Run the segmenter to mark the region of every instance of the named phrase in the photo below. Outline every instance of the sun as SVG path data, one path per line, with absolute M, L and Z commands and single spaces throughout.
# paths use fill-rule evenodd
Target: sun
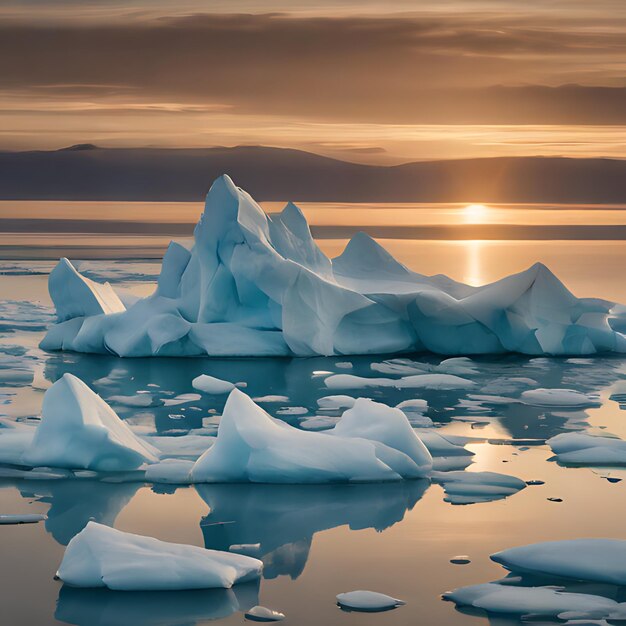
M 463 208 L 463 213 L 466 223 L 482 223 L 485 219 L 489 211 L 488 207 L 482 204 L 470 204 Z

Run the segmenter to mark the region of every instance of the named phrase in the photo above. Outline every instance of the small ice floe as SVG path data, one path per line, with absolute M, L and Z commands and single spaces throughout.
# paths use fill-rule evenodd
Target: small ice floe
M 261 622 L 268 622 L 281 621 L 285 619 L 285 615 L 277 611 L 261 606 L 257 605 L 245 612 L 244 616 L 246 620 Z
M 234 389 L 236 385 L 234 383 L 217 378 L 209 375 L 203 374 L 193 379 L 192 384 L 193 388 L 208 394 L 217 395 L 228 393 Z
M 526 487 L 525 482 L 513 476 L 491 472 L 478 472 L 458 471 L 446 472 L 434 471 L 431 476 L 432 480 L 442 486 L 446 494 L 445 501 L 454 504 L 471 504 L 499 500 L 515 494 Z
M 527 405 L 545 407 L 598 407 L 602 405 L 597 394 L 585 394 L 572 389 L 548 389 L 541 388 L 524 391 L 520 397 L 520 401 Z
M 289 397 L 282 395 L 267 395 L 253 398 L 253 401 L 257 403 L 285 403 L 289 402 Z
M 613 613 L 622 610 L 624 606 L 611 599 L 590 594 L 565 592 L 551 587 L 524 587 L 495 583 L 488 583 L 465 587 L 443 594 L 443 598 L 456 603 L 457 607 L 470 607 L 483 610 L 488 614 L 518 616 L 523 619 L 531 616 L 552 619 L 565 620 L 574 615 L 580 619 L 609 617 Z
M 388 375 L 395 375 L 404 376 L 416 374 L 425 373 L 429 370 L 429 365 L 419 363 L 405 359 L 394 359 L 378 363 L 371 363 L 370 366 L 371 370 Z
M 304 407 L 298 406 L 293 406 L 291 407 L 283 407 L 277 410 L 276 413 L 278 415 L 287 415 L 285 416 L 294 415 L 298 416 L 301 415 L 305 415 L 308 413 L 308 409 Z
M 428 409 L 428 404 L 426 400 L 422 399 L 411 399 L 400 402 L 395 407 L 405 412 L 416 412 L 425 413 Z
M 41 521 L 45 521 L 48 517 L 44 514 L 0 514 L 0 525 L 4 525 L 27 524 L 37 523 Z
M 193 466 L 194 462 L 190 460 L 172 459 L 166 459 L 146 467 L 145 476 L 146 482 L 155 483 L 178 484 L 182 485 L 191 483 L 190 473 Z
M 458 376 L 449 374 L 420 374 L 402 377 L 398 379 L 386 378 L 363 377 L 349 374 L 335 374 L 326 378 L 324 382 L 329 389 L 358 389 L 382 387 L 388 387 L 402 389 L 460 390 L 469 389 L 475 386 L 474 382 Z
M 555 455 L 555 460 L 561 465 L 601 467 L 626 466 L 626 441 L 604 432 L 600 435 L 596 435 L 589 432 L 583 433 L 562 433 L 551 438 L 546 441 Z
M 543 542 L 507 549 L 491 555 L 492 560 L 513 572 L 536 574 L 560 577 L 591 582 L 611 584 L 621 586 L 626 584 L 626 540 L 592 538 Z
M 545 483 L 545 481 L 537 479 L 532 479 L 534 480 L 530 480 L 526 481 L 526 485 L 531 486 L 537 486 L 544 485 Z
M 117 395 L 111 396 L 107 398 L 109 403 L 132 407 L 150 407 L 159 405 L 161 402 L 148 393 L 143 394 L 139 394 L 131 396 Z
M 234 552 L 251 556 L 255 555 L 259 553 L 261 548 L 261 543 L 256 543 L 254 544 L 234 544 L 230 545 L 228 549 L 230 552 Z
M 450 559 L 450 563 L 457 565 L 465 565 L 471 563 L 471 559 L 466 555 L 458 555 Z
M 336 362 L 335 365 L 337 368 L 344 369 L 351 369 L 353 366 L 354 365 L 350 362 Z
M 201 400 L 201 395 L 196 393 L 187 393 L 183 394 L 180 394 L 172 398 L 162 400 L 164 406 L 177 406 L 182 404 L 186 404 L 192 402 L 196 402 Z
M 339 594 L 336 597 L 338 605 L 343 609 L 352 611 L 373 612 L 377 612 L 391 610 L 406 604 L 405 602 L 382 593 L 363 590 L 358 590 Z
M 178 590 L 217 588 L 229 588 L 238 583 L 257 579 L 261 574 L 263 565 L 261 561 L 247 556 L 186 545 L 164 542 L 154 538 L 127 533 L 90 521 L 85 528 L 70 541 L 57 574 L 63 582 L 75 587 L 106 587 L 113 590 L 135 591 Z
M 356 401 L 356 398 L 346 395 L 329 395 L 318 399 L 317 402 L 318 406 L 323 409 L 333 409 L 351 408 Z
M 299 427 L 306 430 L 327 430 L 334 427 L 338 422 L 340 418 L 336 417 L 320 415 L 322 416 L 314 416 L 303 420 L 299 422 Z
M 242 482 L 291 483 L 363 482 L 392 481 L 426 476 L 432 467 L 432 457 L 400 410 L 360 398 L 344 415 L 335 427 L 323 433 L 300 430 L 272 417 L 236 388 L 231 392 L 224 409 L 216 442 L 198 460 L 192 471 L 193 482 Z
M 42 417 L 30 444 L 22 454 L 22 464 L 32 467 L 43 466 L 101 471 L 123 471 L 134 470 L 144 463 L 157 462 L 159 452 L 149 444 L 135 435 L 128 425 L 124 423 L 108 405 L 84 383 L 73 375 L 67 373 L 45 392 L 42 410 Z

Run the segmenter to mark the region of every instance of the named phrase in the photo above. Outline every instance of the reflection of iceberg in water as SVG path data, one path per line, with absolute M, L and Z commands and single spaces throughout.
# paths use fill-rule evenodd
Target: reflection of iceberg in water
M 21 481 L 14 484 L 24 498 L 35 498 L 41 502 L 49 503 L 50 507 L 45 524 L 46 529 L 58 543 L 65 545 L 92 520 L 113 527 L 116 518 L 121 511 L 131 500 L 141 485 L 137 483 L 110 483 L 88 480 L 50 480 L 48 481 Z
M 306 563 L 313 535 L 318 532 L 346 525 L 352 530 L 371 528 L 382 531 L 402 520 L 407 510 L 411 510 L 423 495 L 429 484 L 426 480 L 397 483 L 353 485 L 251 485 L 238 484 L 226 485 L 197 485 L 196 488 L 211 510 L 201 523 L 206 548 L 225 550 L 236 544 L 260 544 L 260 548 L 251 555 L 264 561 L 264 577 L 270 579 L 284 574 L 295 578 L 300 575 Z
M 58 621 L 79 626 L 165 626 L 182 625 L 189 626 L 209 620 L 224 618 L 238 611 L 245 611 L 258 604 L 258 583 L 248 583 L 228 589 L 156 592 L 111 591 L 107 589 L 81 589 L 64 586 L 60 589 L 55 616 Z

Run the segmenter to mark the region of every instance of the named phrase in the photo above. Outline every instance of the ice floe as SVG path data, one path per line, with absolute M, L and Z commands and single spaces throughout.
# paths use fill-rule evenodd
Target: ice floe
M 441 484 L 445 492 L 445 501 L 454 504 L 472 504 L 482 502 L 487 502 L 502 499 L 515 494 L 527 486 L 525 482 L 513 476 L 491 472 L 480 472 L 458 471 L 443 472 L 435 471 L 431 476 L 434 482 Z
M 165 255 L 156 293 L 126 306 L 112 288 L 84 277 L 64 258 L 51 274 L 49 288 L 57 310 L 58 324 L 51 328 L 41 344 L 44 349 L 117 354 L 121 356 L 177 355 L 182 356 L 206 354 L 217 356 L 341 355 L 429 351 L 448 355 L 515 352 L 538 355 L 589 355 L 599 352 L 626 352 L 626 338 L 618 329 L 625 314 L 621 307 L 600 299 L 577 299 L 543 264 L 535 264 L 527 270 L 482 287 L 464 285 L 443 276 L 428 277 L 408 270 L 366 234 L 356 234 L 339 257 L 330 261 L 315 244 L 303 213 L 290 202 L 279 215 L 267 216 L 258 204 L 225 175 L 214 182 L 207 196 L 205 210 L 194 232 L 195 244 L 191 250 L 173 242 Z M 440 373 L 468 372 L 472 364 L 451 362 Z
M 382 593 L 363 590 L 358 590 L 339 594 L 336 597 L 338 605 L 345 609 L 357 611 L 374 612 L 390 610 L 406 604 L 405 602 Z
M 0 525 L 5 525 L 26 524 L 37 523 L 41 521 L 45 521 L 47 518 L 47 516 L 43 514 L 0 514 Z
M 57 574 L 63 582 L 76 587 L 106 587 L 113 590 L 135 591 L 140 590 L 177 590 L 215 588 L 229 588 L 238 583 L 254 580 L 261 575 L 262 562 L 249 556 L 204 549 L 196 546 L 164 542 L 154 538 L 127 533 L 90 521 L 86 527 L 69 542 Z
M 196 389 L 205 393 L 217 395 L 228 393 L 235 388 L 235 384 L 209 375 L 201 375 L 192 380 L 192 386 Z
M 557 461 L 562 465 L 583 466 L 626 466 L 626 441 L 607 433 L 599 434 L 573 432 L 569 433 L 562 433 L 551 438 L 546 442 L 554 453 Z
M 349 409 L 335 428 L 322 433 L 300 430 L 270 416 L 247 396 L 236 389 L 231 392 L 224 409 L 215 444 L 200 457 L 192 470 L 193 482 L 227 482 L 308 483 L 389 481 L 426 476 L 431 467 L 431 456 L 412 429 L 402 411 L 362 400 L 362 410 Z M 384 422 L 377 418 L 382 414 L 389 418 Z
M 520 399 L 523 403 L 535 406 L 554 407 L 596 407 L 602 405 L 597 394 L 585 394 L 572 389 L 546 389 L 538 388 L 522 392 Z
M 621 586 L 626 585 L 626 540 L 591 538 L 589 539 L 580 539 L 544 542 L 512 548 L 491 555 L 491 559 L 512 572 L 546 575 Z
M 281 621 L 285 619 L 285 615 L 277 611 L 261 606 L 257 605 L 246 611 L 244 617 L 247 619 L 252 621 L 267 622 Z
M 467 379 L 452 374 L 419 374 L 407 376 L 397 379 L 377 377 L 364 377 L 347 374 L 336 374 L 327 377 L 324 382 L 329 389 L 363 389 L 373 387 L 389 387 L 402 389 L 460 390 L 474 388 L 475 383 Z

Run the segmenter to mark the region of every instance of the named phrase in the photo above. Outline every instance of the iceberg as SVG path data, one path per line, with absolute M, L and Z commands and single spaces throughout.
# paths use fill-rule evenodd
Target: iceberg
M 67 547 L 57 575 L 65 583 L 72 586 L 93 588 L 104 587 L 114 590 L 125 591 L 186 590 L 194 589 L 229 588 L 236 584 L 255 580 L 261 575 L 262 562 L 251 557 L 192 546 L 165 542 L 153 538 L 127 533 L 90 521 L 86 527 L 71 540 Z
M 124 357 L 151 356 L 290 356 L 374 354 L 427 351 L 445 355 L 486 354 L 515 352 L 532 355 L 561 355 L 582 356 L 605 352 L 626 353 L 626 337 L 622 332 L 626 309 L 602 299 L 577 298 L 540 262 L 524 271 L 479 288 L 465 285 L 441 275 L 430 277 L 408 270 L 365 233 L 356 234 L 339 257 L 331 260 L 322 253 L 312 237 L 306 220 L 300 209 L 290 202 L 279 215 L 266 215 L 259 205 L 226 175 L 215 180 L 208 193 L 204 211 L 195 229 L 192 249 L 173 242 L 166 253 L 154 295 L 125 304 L 110 286 L 86 279 L 64 258 L 50 275 L 49 289 L 57 311 L 57 321 L 40 344 L 43 349 L 112 354 Z M 454 361 L 437 370 L 436 375 L 471 373 L 471 363 Z M 414 373 L 410 364 L 406 367 L 382 367 L 387 371 Z
M 33 467 L 43 466 L 100 471 L 128 471 L 136 469 L 143 464 L 157 462 L 159 454 L 155 448 L 137 437 L 109 406 L 82 381 L 71 374 L 67 373 L 45 392 L 42 410 L 42 419 L 35 432 L 30 443 L 21 456 L 21 464 Z
M 543 542 L 509 549 L 491 555 L 491 559 L 511 571 L 524 574 L 534 574 L 622 586 L 626 584 L 626 540 L 592 538 Z
M 228 397 L 220 423 L 216 442 L 197 461 L 191 471 L 192 482 L 324 483 L 331 482 L 369 482 L 390 481 L 427 476 L 432 466 L 431 455 L 411 427 L 402 411 L 364 399 L 357 400 L 353 408 L 346 411 L 335 428 L 324 432 L 316 432 L 300 430 L 272 417 L 241 391 L 234 389 Z

